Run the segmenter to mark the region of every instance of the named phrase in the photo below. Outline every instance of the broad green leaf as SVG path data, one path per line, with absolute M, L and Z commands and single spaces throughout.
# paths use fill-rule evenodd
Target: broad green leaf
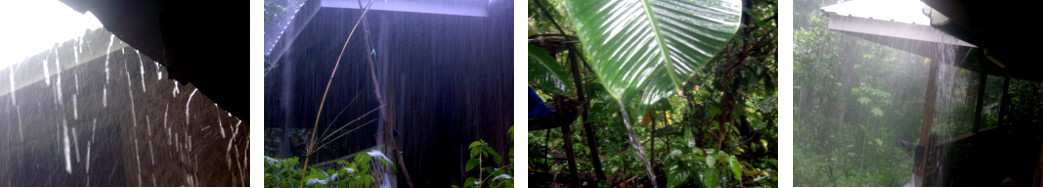
M 733 176 L 733 178 L 741 182 L 742 180 L 742 169 L 741 164 L 737 159 L 735 156 L 729 156 L 728 159 Z
M 706 156 L 705 161 L 708 167 L 710 168 L 714 168 L 715 167 L 716 159 L 717 161 L 716 157 L 712 156 Z
M 871 103 L 871 100 L 869 98 L 865 97 L 860 97 L 856 100 L 858 100 L 858 102 L 864 105 Z
M 676 187 L 684 183 L 688 180 L 688 176 L 687 171 L 683 170 L 678 170 L 680 171 L 675 171 L 667 172 L 667 187 Z
M 498 164 L 502 162 L 502 157 L 491 147 L 484 147 L 487 153 L 491 155 L 491 157 L 494 161 L 494 162 Z
M 871 112 L 874 116 L 881 117 L 884 115 L 884 111 L 883 113 L 882 109 L 874 107 L 875 108 L 872 108 Z
M 478 165 L 479 162 L 477 160 L 473 159 L 469 159 L 467 163 L 466 164 L 466 171 L 470 171 L 471 170 Z
M 567 73 L 562 64 L 558 62 L 543 48 L 529 43 L 528 56 L 528 67 L 529 83 L 538 83 L 539 88 L 552 93 L 565 95 L 570 93 L 574 86 L 571 75 Z
M 623 101 L 632 117 L 637 117 L 650 105 L 677 92 L 687 79 L 691 77 L 720 51 L 722 50 L 738 28 L 741 10 L 741 0 L 627 0 L 609 1 L 565 0 L 565 6 L 584 49 L 591 60 L 590 64 L 611 95 L 618 100 Z
M 479 147 L 475 147 L 477 148 L 471 148 L 470 152 L 470 156 L 473 158 L 479 155 L 480 154 L 481 154 L 482 149 Z
M 706 187 L 717 187 L 719 181 L 718 178 L 718 172 L 716 168 L 710 167 L 708 168 L 703 168 L 701 175 L 702 182 L 705 188 Z

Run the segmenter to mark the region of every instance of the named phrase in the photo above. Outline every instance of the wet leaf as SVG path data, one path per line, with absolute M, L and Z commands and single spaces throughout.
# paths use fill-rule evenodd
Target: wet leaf
M 554 58 L 544 49 L 538 46 L 529 43 L 528 56 L 528 68 L 529 82 L 538 84 L 543 91 L 552 93 L 565 95 L 570 93 L 574 86 L 571 75 L 567 73 L 562 64 L 554 60 Z
M 635 0 L 605 1 L 565 0 L 565 5 L 583 47 L 591 59 L 590 65 L 613 97 L 625 103 L 632 117 L 636 117 L 650 105 L 666 97 L 671 96 L 680 89 L 684 81 L 691 77 L 722 49 L 735 33 L 739 25 L 741 1 L 735 0 L 653 0 L 639 1 Z

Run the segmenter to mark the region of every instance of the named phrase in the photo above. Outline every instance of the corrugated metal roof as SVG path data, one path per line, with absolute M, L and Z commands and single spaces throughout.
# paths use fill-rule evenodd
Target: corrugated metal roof
M 844 16 L 848 16 L 879 20 L 890 21 L 920 25 L 930 25 L 931 19 L 923 13 L 923 9 L 927 7 L 923 2 L 916 0 L 854 0 L 820 8 L 825 12 Z

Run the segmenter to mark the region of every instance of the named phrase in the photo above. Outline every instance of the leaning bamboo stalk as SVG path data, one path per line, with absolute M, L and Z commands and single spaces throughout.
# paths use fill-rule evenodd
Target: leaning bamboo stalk
M 371 0 L 369 4 L 364 8 L 362 13 L 359 19 L 353 27 L 349 34 L 349 35 L 344 44 L 336 62 L 333 70 L 329 79 L 321 100 L 319 109 L 317 113 L 316 118 L 309 141 L 305 158 L 305 162 L 301 172 L 302 174 L 306 173 L 310 156 L 313 153 L 315 133 L 316 132 L 318 123 L 321 116 L 325 101 L 331 84 L 339 66 L 340 61 L 342 58 L 346 47 L 358 26 L 361 22 L 371 6 L 374 1 Z M 302 176 L 299 187 L 303 188 L 305 181 L 306 176 Z

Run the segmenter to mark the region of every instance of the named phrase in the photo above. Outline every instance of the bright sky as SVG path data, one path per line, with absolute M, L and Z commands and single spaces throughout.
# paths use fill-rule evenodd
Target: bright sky
M 0 38 L 0 69 L 22 61 L 27 57 L 37 54 L 50 49 L 57 43 L 75 39 L 84 34 L 87 29 L 93 29 L 103 27 L 95 16 L 89 12 L 81 14 L 57 0 L 15 0 L 0 2 Z
M 824 11 L 846 16 L 848 15 L 857 17 L 868 18 L 879 20 L 891 21 L 924 25 L 930 25 L 930 18 L 921 11 L 926 5 L 922 2 L 918 0 L 853 0 L 834 5 L 823 7 Z

